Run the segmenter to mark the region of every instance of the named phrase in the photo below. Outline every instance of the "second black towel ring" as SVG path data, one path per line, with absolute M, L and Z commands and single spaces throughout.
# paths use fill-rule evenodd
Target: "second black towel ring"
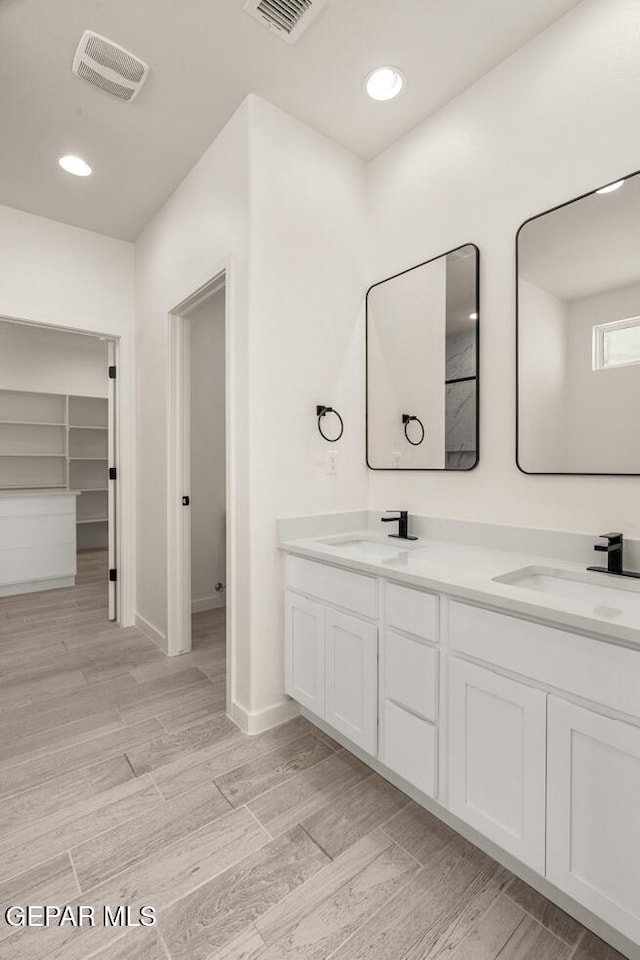
M 404 427 L 404 433 L 407 440 L 411 445 L 416 446 L 420 445 L 425 440 L 425 430 L 424 425 L 418 417 L 413 415 L 403 414 L 402 416 L 402 420 Z M 419 424 L 421 431 L 421 435 L 419 440 L 412 440 L 408 434 L 408 425 L 413 421 Z
M 344 423 L 338 411 L 333 408 L 323 405 L 317 405 L 316 408 L 317 421 L 318 429 L 322 437 L 328 442 L 336 442 L 341 439 L 344 432 Z M 339 434 L 335 437 L 330 437 L 325 434 L 322 429 L 322 418 L 329 413 L 333 413 L 338 419 L 340 427 Z

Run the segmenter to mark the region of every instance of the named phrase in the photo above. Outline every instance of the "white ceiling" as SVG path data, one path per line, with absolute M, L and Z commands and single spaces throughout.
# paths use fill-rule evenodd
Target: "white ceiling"
M 288 46 L 246 15 L 242 0 L 0 0 L 0 119 L 3 148 L 0 152 L 0 203 L 118 237 L 134 239 L 212 141 L 248 92 L 255 92 L 368 161 L 571 8 L 579 0 L 335 0 L 331 0 L 294 46 Z M 127 48 L 152 66 L 146 85 L 133 104 L 124 104 L 80 81 L 70 73 L 74 51 L 84 29 L 92 29 Z M 389 63 L 399 66 L 407 76 L 407 89 L 397 101 L 379 104 L 366 99 L 361 81 L 372 67 Z M 94 175 L 84 180 L 73 179 L 58 169 L 55 160 L 63 153 L 79 153 L 94 167 Z
M 619 190 L 604 195 L 594 194 L 531 221 L 521 230 L 518 241 L 519 275 L 536 286 L 567 302 L 581 299 L 611 290 L 640 283 L 640 174 L 628 179 Z

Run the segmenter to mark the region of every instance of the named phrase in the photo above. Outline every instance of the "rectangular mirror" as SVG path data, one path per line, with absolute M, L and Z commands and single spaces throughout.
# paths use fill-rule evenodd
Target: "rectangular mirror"
M 517 464 L 522 472 L 536 474 L 640 475 L 640 443 L 637 426 L 640 418 L 640 174 L 633 174 L 524 222 L 517 235 Z
M 470 470 L 478 463 L 479 251 L 474 245 L 468 244 L 375 284 L 368 290 L 366 300 L 366 433 L 367 465 L 372 469 L 419 470 Z

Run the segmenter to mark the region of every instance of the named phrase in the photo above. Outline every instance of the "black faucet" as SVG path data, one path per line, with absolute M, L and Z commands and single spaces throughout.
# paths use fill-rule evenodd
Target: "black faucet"
M 636 578 L 640 578 L 640 573 L 631 572 L 623 570 L 623 534 L 618 532 L 615 532 L 601 535 L 602 538 L 607 540 L 607 544 L 594 544 L 594 550 L 607 553 L 607 567 L 595 566 L 591 566 L 587 568 L 588 570 L 616 575 Z
M 389 537 L 407 540 L 417 540 L 417 536 L 410 536 L 408 532 L 408 511 L 399 511 L 399 516 L 395 517 L 382 517 L 380 522 L 398 522 L 398 532 L 394 534 L 388 534 Z

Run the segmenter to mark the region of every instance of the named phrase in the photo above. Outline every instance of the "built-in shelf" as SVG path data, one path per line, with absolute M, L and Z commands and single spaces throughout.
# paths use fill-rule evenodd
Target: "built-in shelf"
M 81 490 L 76 502 L 76 520 L 78 528 L 87 529 L 87 536 L 81 536 L 78 529 L 78 546 L 106 546 L 107 531 L 101 532 L 100 526 L 108 523 L 107 475 L 108 455 L 108 402 L 106 398 L 6 390 L 0 390 L 0 490 Z
M 15 485 L 4 486 L 0 489 L 4 491 L 16 491 L 28 489 L 34 489 L 57 490 L 59 489 L 66 490 L 67 486 L 65 483 L 61 484 L 50 484 L 43 488 L 40 484 L 26 483 L 20 483 L 19 487 Z
M 108 427 L 96 426 L 90 426 L 73 424 L 69 424 L 68 426 L 70 430 L 90 430 L 98 432 L 108 432 Z
M 56 422 L 34 421 L 8 420 L 0 419 L 0 425 L 4 424 L 8 425 L 27 426 L 61 427 L 66 428 L 67 426 L 66 422 Z

